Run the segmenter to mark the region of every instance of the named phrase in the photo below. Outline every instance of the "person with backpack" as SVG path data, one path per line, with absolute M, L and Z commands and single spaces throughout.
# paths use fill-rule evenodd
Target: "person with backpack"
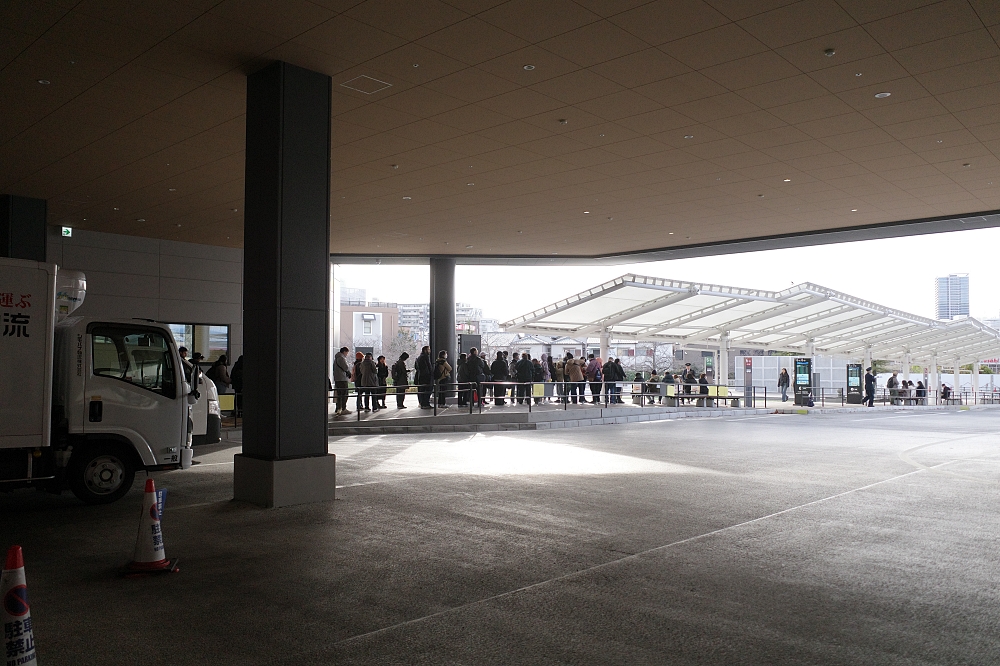
M 396 395 L 397 409 L 401 409 L 405 408 L 404 401 L 409 382 L 409 370 L 406 366 L 406 361 L 409 357 L 408 352 L 403 352 L 398 359 L 393 365 L 391 370 L 393 383 Z
M 450 387 L 450 380 L 452 372 L 452 367 L 447 361 L 447 350 L 441 350 L 435 363 L 434 370 L 434 381 L 437 388 L 437 403 L 439 407 L 444 407 Z
M 417 386 L 417 391 L 419 407 L 425 409 L 431 409 L 431 395 L 433 387 L 434 377 L 434 372 L 433 363 L 430 354 L 430 346 L 424 346 L 415 363 L 414 372 L 414 382 Z
M 899 397 L 899 381 L 897 376 L 898 372 L 893 372 L 890 378 L 886 382 L 886 387 L 889 391 L 890 398 L 891 398 L 890 402 L 893 406 L 899 404 L 898 395 Z
M 503 352 L 497 351 L 496 359 L 491 366 L 492 382 L 506 382 L 509 378 L 509 368 Z M 505 406 L 506 389 L 505 385 L 493 383 L 492 388 L 492 394 L 494 398 L 494 404 L 500 406 Z

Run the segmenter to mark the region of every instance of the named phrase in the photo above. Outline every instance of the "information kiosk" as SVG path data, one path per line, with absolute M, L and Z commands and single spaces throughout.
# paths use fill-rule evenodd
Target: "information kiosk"
M 798 406 L 804 406 L 808 405 L 811 390 L 812 374 L 812 358 L 796 358 L 794 364 L 793 388 L 794 392 L 794 404 Z
M 847 364 L 847 391 L 846 400 L 848 404 L 862 404 L 863 400 L 863 373 L 861 364 Z

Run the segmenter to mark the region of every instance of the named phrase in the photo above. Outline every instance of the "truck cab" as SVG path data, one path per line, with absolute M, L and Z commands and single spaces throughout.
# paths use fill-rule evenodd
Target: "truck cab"
M 0 491 L 34 485 L 57 493 L 67 487 L 78 497 L 89 504 L 111 503 L 128 493 L 136 472 L 182 468 L 191 465 L 191 423 L 189 406 L 196 400 L 185 378 L 174 338 L 166 325 L 146 320 L 106 320 L 68 315 L 82 302 L 85 278 L 78 274 L 72 275 L 79 293 L 66 297 L 66 291 L 58 291 L 59 271 L 56 265 L 19 260 L 0 259 L 0 284 L 14 285 L 17 293 L 30 295 L 33 319 L 20 331 L 24 336 L 0 347 L 0 406 L 0 424 L 6 432 L 0 432 Z

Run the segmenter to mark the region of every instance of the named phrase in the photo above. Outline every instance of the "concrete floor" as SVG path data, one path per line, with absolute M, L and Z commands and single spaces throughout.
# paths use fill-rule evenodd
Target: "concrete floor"
M 20 493 L 0 496 L 0 547 L 22 543 L 41 664 L 1000 664 L 1000 501 L 1000 447 L 995 410 L 957 412 L 795 415 L 683 420 L 553 431 L 339 438 L 330 442 L 338 460 L 339 501 L 270 511 L 231 502 L 231 445 L 200 449 L 193 470 L 155 475 L 169 493 L 163 524 L 168 556 L 181 558 L 181 573 L 147 580 L 122 580 L 114 574 L 133 549 L 142 486 L 116 505 L 86 508 L 72 498 Z

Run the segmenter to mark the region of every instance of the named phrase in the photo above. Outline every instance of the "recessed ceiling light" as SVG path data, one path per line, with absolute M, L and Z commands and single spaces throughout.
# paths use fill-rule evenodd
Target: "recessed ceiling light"
M 856 212 L 859 210 L 857 209 L 851 209 L 851 212 Z
M 87 218 L 83 218 L 83 221 L 87 221 Z
M 971 165 L 970 163 L 964 163 L 962 166 L 967 168 L 968 167 L 972 166 Z
M 757 196 L 761 198 L 765 197 L 764 196 L 764 194 L 758 194 Z
M 398 169 L 399 167 L 399 165 L 397 164 L 393 164 L 391 165 L 392 169 Z
M 787 178 L 786 178 L 782 181 L 785 182 L 791 182 L 791 179 Z
M 36 81 L 39 82 L 37 83 L 44 85 L 49 85 L 51 81 L 43 79 L 40 79 Z
M 410 200 L 413 198 L 409 196 L 405 196 L 401 198 L 404 200 Z
M 120 210 L 118 207 L 114 207 L 113 210 L 117 211 Z
M 694 138 L 694 135 L 686 135 L 682 138 L 686 139 L 690 139 Z
M 472 249 L 473 247 L 473 245 L 468 245 L 467 244 L 466 249 Z
M 569 124 L 568 123 L 568 119 L 559 119 L 559 123 L 563 125 Z
M 591 212 L 589 211 L 583 211 L 584 214 L 588 214 Z
M 230 210 L 233 212 L 238 212 L 238 208 L 234 208 Z
M 940 144 L 941 143 L 943 143 L 943 140 L 937 140 L 936 142 Z
M 610 221 L 611 221 L 615 218 L 609 216 L 607 219 Z
M 136 221 L 139 222 L 144 222 L 146 221 L 145 218 L 137 218 Z
M 176 191 L 176 188 L 168 188 L 169 193 L 170 192 L 172 192 Z
M 419 67 L 419 64 L 415 63 L 413 65 L 414 69 L 415 68 Z
M 832 57 L 836 53 L 835 49 L 831 48 L 828 48 L 824 50 L 824 55 L 828 57 Z
M 527 64 L 523 66 L 524 71 L 525 70 L 530 71 L 535 69 L 535 66 L 530 64 Z
M 468 183 L 467 182 L 467 186 L 474 186 L 474 183 L 470 183 L 472 182 Z
M 891 92 L 881 92 L 875 94 L 874 97 L 878 99 L 882 99 L 887 98 L 891 96 Z
M 182 226 L 183 225 L 179 223 L 176 225 L 178 228 Z
M 522 234 L 523 232 L 519 230 L 520 231 L 517 231 L 518 234 Z
M 668 235 L 674 235 L 674 232 L 668 232 Z
M 854 75 L 857 77 L 861 77 L 863 73 L 859 72 Z
M 601 133 L 603 134 L 598 135 L 601 137 L 605 137 L 605 134 Z

